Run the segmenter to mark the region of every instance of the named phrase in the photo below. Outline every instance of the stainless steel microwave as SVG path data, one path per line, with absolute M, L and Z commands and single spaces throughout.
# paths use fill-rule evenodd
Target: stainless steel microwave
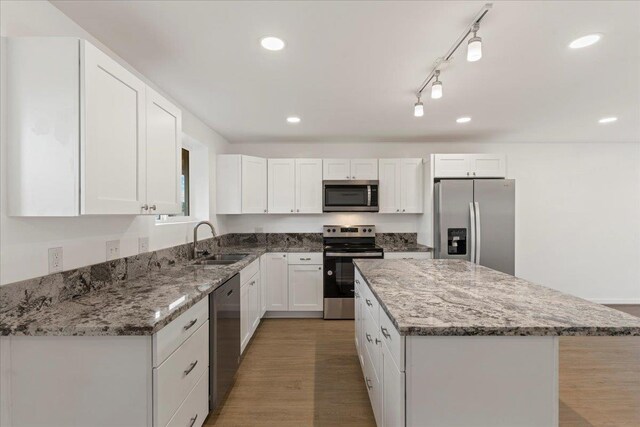
M 325 180 L 323 183 L 323 212 L 379 212 L 378 197 L 378 180 Z

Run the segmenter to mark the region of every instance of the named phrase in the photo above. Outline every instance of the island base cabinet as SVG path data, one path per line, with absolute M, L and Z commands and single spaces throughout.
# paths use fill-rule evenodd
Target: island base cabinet
M 490 426 L 495 427 L 528 426 L 535 427 L 558 426 L 558 337 L 518 336 L 430 336 L 411 336 L 406 338 L 406 426 Z
M 385 427 L 405 426 L 405 374 L 398 369 L 386 344 L 382 344 L 382 349 L 382 401 L 383 405 L 382 424 Z

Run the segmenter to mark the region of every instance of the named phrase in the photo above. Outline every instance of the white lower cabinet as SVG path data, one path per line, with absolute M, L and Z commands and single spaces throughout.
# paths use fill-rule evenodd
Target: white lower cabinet
M 243 352 L 252 337 L 258 326 L 262 316 L 261 309 L 261 280 L 260 261 L 256 260 L 240 272 L 241 283 L 240 292 L 240 315 L 241 337 L 241 353 Z
M 209 394 L 208 385 L 209 371 L 207 368 L 201 376 L 196 385 L 185 400 L 167 425 L 167 427 L 201 427 L 209 412 Z
M 289 265 L 288 270 L 288 298 L 289 302 L 288 307 L 290 311 L 323 311 L 323 289 L 322 284 L 323 280 L 322 265 Z
M 266 309 L 269 311 L 284 311 L 288 310 L 288 262 L 286 253 L 268 253 L 266 256 L 266 282 L 267 300 Z
M 405 426 L 405 405 L 404 338 L 399 335 L 395 329 L 390 330 L 393 326 L 387 315 L 377 301 L 371 301 L 373 294 L 358 271 L 356 269 L 355 278 L 355 323 L 356 345 L 359 359 L 362 366 L 364 379 L 371 403 L 377 426 L 396 427 Z M 401 358 L 402 362 L 398 363 Z

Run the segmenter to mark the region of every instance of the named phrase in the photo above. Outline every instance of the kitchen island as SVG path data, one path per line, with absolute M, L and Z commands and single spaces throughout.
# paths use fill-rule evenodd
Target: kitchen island
M 640 335 L 640 319 L 636 317 L 502 273 L 461 260 L 356 260 L 356 345 L 378 426 L 558 426 L 558 336 L 587 336 Z

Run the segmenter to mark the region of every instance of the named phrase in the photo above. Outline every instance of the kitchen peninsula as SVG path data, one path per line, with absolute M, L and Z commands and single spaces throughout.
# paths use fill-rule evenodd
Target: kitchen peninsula
M 558 426 L 558 336 L 601 336 L 640 335 L 640 320 L 636 317 L 487 268 L 462 260 L 356 260 L 356 345 L 378 425 L 437 426 L 483 425 L 500 426 Z

